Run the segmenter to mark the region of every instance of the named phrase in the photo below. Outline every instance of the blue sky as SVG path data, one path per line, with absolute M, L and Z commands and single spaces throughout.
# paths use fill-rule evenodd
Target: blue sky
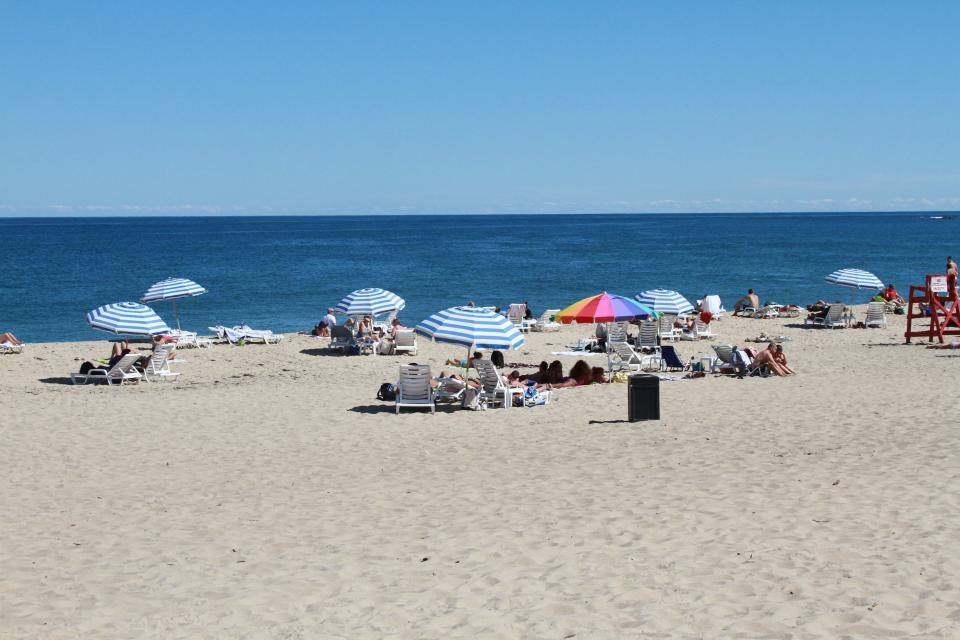
M 0 215 L 212 213 L 333 213 L 960 210 L 960 2 L 683 2 L 518 2 L 247 3 L 241 2 L 71 3 L 0 2 Z

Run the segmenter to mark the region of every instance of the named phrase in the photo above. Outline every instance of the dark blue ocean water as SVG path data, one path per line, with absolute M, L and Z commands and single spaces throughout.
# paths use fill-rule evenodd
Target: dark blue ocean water
M 547 307 L 560 307 L 603 290 L 631 296 L 648 288 L 674 288 L 692 300 L 706 293 L 719 293 L 728 307 L 751 286 L 767 301 L 807 303 L 817 298 L 847 299 L 848 292 L 823 281 L 825 274 L 842 267 L 866 268 L 905 291 L 910 283 L 922 283 L 925 273 L 942 273 L 946 255 L 960 255 L 960 220 L 947 214 L 890 214 L 773 214 L 497 215 L 292 217 L 0 218 L 0 331 L 9 330 L 28 342 L 99 339 L 106 335 L 86 327 L 85 312 L 101 304 L 138 299 L 151 284 L 168 276 L 189 277 L 209 289 L 209 294 L 179 302 L 183 328 L 205 331 L 207 325 L 243 323 L 285 332 L 310 328 L 340 298 L 358 287 L 382 287 L 396 292 L 408 302 L 401 318 L 411 324 L 440 309 L 474 300 L 479 304 L 501 306 L 527 300 L 537 313 Z M 157 303 L 153 307 L 172 324 L 169 304 Z

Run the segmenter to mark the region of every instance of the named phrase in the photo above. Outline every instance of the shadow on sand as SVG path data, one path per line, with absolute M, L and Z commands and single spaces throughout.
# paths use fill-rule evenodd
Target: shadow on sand
M 323 348 L 308 348 L 300 351 L 301 354 L 313 356 L 343 356 L 344 354 L 341 350 L 337 349 Z
M 39 379 L 38 381 L 45 384 L 52 384 L 69 385 L 73 385 L 69 377 L 53 377 L 51 378 L 47 378 Z

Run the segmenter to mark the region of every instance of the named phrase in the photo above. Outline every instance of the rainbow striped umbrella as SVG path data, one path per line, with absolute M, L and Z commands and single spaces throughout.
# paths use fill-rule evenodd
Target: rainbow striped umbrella
M 556 320 L 564 324 L 568 324 L 574 321 L 581 323 L 597 323 L 626 321 L 650 317 L 655 319 L 657 315 L 655 311 L 635 300 L 621 296 L 603 292 L 603 293 L 583 299 L 571 305 L 556 315 Z

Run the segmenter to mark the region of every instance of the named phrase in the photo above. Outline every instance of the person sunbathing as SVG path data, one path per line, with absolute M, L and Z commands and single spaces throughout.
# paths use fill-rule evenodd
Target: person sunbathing
M 905 301 L 896 289 L 893 283 L 887 285 L 887 286 L 881 294 L 882 298 L 889 306 L 893 306 L 895 308 L 899 308 L 906 305 Z
M 564 378 L 558 383 L 551 383 L 547 385 L 547 389 L 565 388 L 588 385 L 593 381 L 593 375 L 590 367 L 584 360 L 579 360 L 571 367 L 570 376 Z
M 546 361 L 541 361 L 538 371 L 532 374 L 527 374 L 519 376 L 521 381 L 531 380 L 535 382 L 543 382 L 549 366 Z
M 8 344 L 11 346 L 17 346 L 25 344 L 16 338 L 11 332 L 5 332 L 0 335 L 0 344 Z
M 391 326 L 388 333 L 390 339 L 395 340 L 398 331 L 402 331 L 407 329 L 400 321 L 399 319 L 394 318 L 391 322 Z
M 469 369 L 472 365 L 473 360 L 477 360 L 482 359 L 482 352 L 477 351 L 474 352 L 469 361 L 466 358 L 462 359 L 448 359 L 445 364 L 449 366 L 454 366 L 466 369 Z
M 591 384 L 600 384 L 607 383 L 608 381 L 603 367 L 592 367 L 592 377 Z

